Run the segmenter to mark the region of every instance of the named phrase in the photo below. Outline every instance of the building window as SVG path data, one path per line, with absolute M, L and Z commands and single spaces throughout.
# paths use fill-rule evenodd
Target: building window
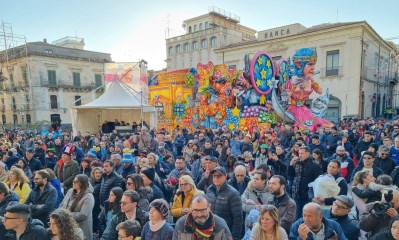
M 201 42 L 201 46 L 202 48 L 206 48 L 207 46 L 207 39 L 203 39 Z
M 56 75 L 56 71 L 54 70 L 47 70 L 48 76 L 48 81 L 49 87 L 53 87 L 57 86 Z
M 189 27 L 189 33 L 193 32 L 192 31 L 192 27 L 190 25 Z
M 22 77 L 25 84 L 26 85 L 28 85 L 27 72 L 27 70 L 28 69 L 24 68 L 22 70 Z
M 193 50 L 198 50 L 198 41 L 194 41 L 193 44 Z
M 212 37 L 210 40 L 210 45 L 212 46 L 216 46 L 217 42 L 217 38 L 216 37 Z
M 185 43 L 184 46 L 184 51 L 187 52 L 190 50 L 190 46 L 189 43 Z
M 12 97 L 12 110 L 15 111 L 16 111 L 17 107 L 16 106 L 16 101 L 15 97 Z
M 6 124 L 6 116 L 4 113 L 2 116 L 2 120 L 3 124 Z
M 169 47 L 169 55 L 172 55 L 173 53 L 173 47 Z
M 96 87 L 99 87 L 103 85 L 102 80 L 102 74 L 95 74 L 95 83 Z
M 75 106 L 80 106 L 81 104 L 81 96 L 75 96 Z
M 11 83 L 13 84 L 14 81 L 13 74 L 9 74 L 9 78 Z
M 13 114 L 13 124 L 16 125 L 18 124 L 18 118 L 17 114 Z
M 31 123 L 31 115 L 30 114 L 26 114 L 26 121 L 29 126 Z
M 53 54 L 53 50 L 49 49 L 45 49 L 45 53 L 49 54 Z
M 197 25 L 194 25 L 194 32 L 197 32 Z
M 203 30 L 203 26 L 201 22 L 199 25 L 199 31 Z
M 176 47 L 176 52 L 177 54 L 181 53 L 181 47 L 182 46 L 178 45 Z
M 81 85 L 80 77 L 80 73 L 78 72 L 73 72 L 73 86 L 76 87 L 80 87 Z
M 338 75 L 339 71 L 339 50 L 335 50 L 333 51 L 329 51 L 327 52 L 326 67 L 326 76 L 333 76 Z
M 50 109 L 58 109 L 57 95 L 56 97 L 56 95 L 50 95 Z
M 209 24 L 206 20 L 205 25 L 205 29 L 208 29 L 209 28 Z

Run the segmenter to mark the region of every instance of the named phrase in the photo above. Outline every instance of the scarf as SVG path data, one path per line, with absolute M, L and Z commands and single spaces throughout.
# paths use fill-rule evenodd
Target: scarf
M 213 232 L 215 227 L 215 221 L 214 217 L 212 213 L 209 213 L 209 217 L 208 218 L 203 226 L 199 225 L 197 225 L 193 218 L 191 213 L 190 212 L 187 216 L 184 226 L 184 227 L 187 232 L 192 234 L 192 240 L 213 240 L 214 236 Z
M 292 198 L 294 199 L 299 197 L 300 185 L 301 179 L 302 174 L 303 166 L 301 162 L 300 162 L 296 164 L 295 165 L 295 176 L 293 180 L 292 189 Z
M 152 232 L 156 232 L 162 228 L 166 222 L 166 220 L 163 220 L 156 224 L 155 224 L 150 220 L 149 226 L 150 224 L 150 229 Z

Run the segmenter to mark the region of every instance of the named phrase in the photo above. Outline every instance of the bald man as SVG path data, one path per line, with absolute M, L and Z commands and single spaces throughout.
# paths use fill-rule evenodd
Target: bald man
M 336 149 L 336 153 L 332 155 L 329 159 L 329 161 L 336 159 L 340 161 L 341 165 L 340 170 L 341 176 L 345 178 L 345 179 L 349 184 L 351 176 L 354 169 L 354 163 L 352 159 L 350 158 L 345 149 L 343 146 L 338 146 Z
M 346 240 L 345 236 L 340 225 L 336 222 L 334 220 L 330 220 L 324 217 L 322 209 L 319 204 L 311 202 L 305 205 L 303 209 L 303 217 L 297 220 L 291 227 L 289 238 L 292 239 L 299 239 L 303 240 L 310 239 L 329 239 Z
M 237 165 L 234 170 L 234 174 L 232 175 L 228 181 L 228 184 L 235 188 L 240 194 L 241 196 L 245 190 L 246 189 L 248 184 L 251 179 L 250 178 L 247 174 L 247 169 L 242 165 Z

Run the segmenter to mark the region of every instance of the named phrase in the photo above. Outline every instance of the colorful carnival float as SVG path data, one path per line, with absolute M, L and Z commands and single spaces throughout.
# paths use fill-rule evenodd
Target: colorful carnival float
M 244 55 L 245 66 L 244 70 L 230 69 L 225 65 L 215 65 L 210 62 L 206 64 L 199 63 L 196 68 L 184 69 L 161 73 L 153 77 L 150 82 L 150 103 L 155 106 L 158 112 L 159 127 L 171 130 L 177 125 L 185 126 L 191 128 L 216 128 L 224 125 L 233 130 L 237 128 L 250 131 L 255 127 L 270 127 L 278 122 L 292 123 L 301 130 L 313 132 L 325 125 L 333 125 L 328 121 L 322 118 L 327 110 L 329 97 L 328 90 L 324 92 L 314 78 L 317 73 L 314 66 L 317 61 L 316 49 L 303 48 L 297 51 L 291 60 L 280 59 L 276 63 L 271 56 L 265 51 L 258 52 L 252 57 Z M 310 108 L 306 105 L 309 97 L 314 92 L 321 95 L 312 102 Z

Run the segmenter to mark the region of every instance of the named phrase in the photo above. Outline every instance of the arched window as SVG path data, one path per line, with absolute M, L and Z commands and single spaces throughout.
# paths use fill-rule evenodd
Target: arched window
M 194 32 L 197 32 L 197 25 L 194 25 Z
M 208 29 L 209 28 L 209 24 L 206 20 L 205 25 L 205 29 Z
M 177 54 L 181 53 L 181 45 L 177 45 L 176 48 L 176 52 Z
M 169 55 L 172 55 L 173 53 L 173 47 L 169 47 Z
M 193 50 L 198 50 L 198 43 L 199 42 L 195 41 L 193 43 Z
M 201 46 L 202 48 L 206 48 L 208 43 L 207 44 L 207 39 L 203 39 L 201 42 Z
M 184 51 L 187 52 L 190 50 L 190 46 L 189 43 L 185 43 L 184 46 Z
M 201 22 L 199 25 L 199 31 L 203 30 L 203 24 Z
M 193 32 L 192 31 L 192 27 L 190 25 L 189 27 L 189 33 Z
M 217 42 L 217 38 L 216 37 L 212 37 L 210 40 L 210 45 L 212 46 L 216 46 Z

